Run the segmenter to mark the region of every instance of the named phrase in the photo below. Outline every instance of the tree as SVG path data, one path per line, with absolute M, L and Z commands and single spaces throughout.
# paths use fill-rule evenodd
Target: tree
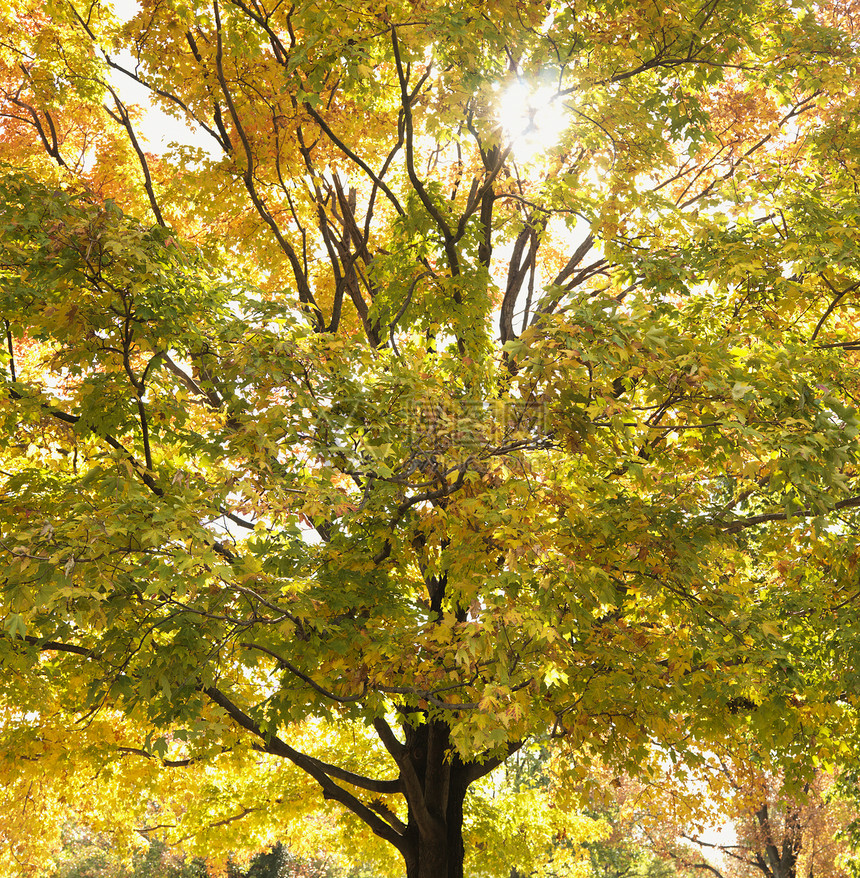
M 722 854 L 723 867 L 717 870 L 709 864 L 707 873 L 744 878 L 795 878 L 818 875 L 847 876 L 845 859 L 850 850 L 844 834 L 854 816 L 847 802 L 835 794 L 834 777 L 820 770 L 799 791 L 786 788 L 779 774 L 773 775 L 754 765 L 722 761 L 721 768 L 735 794 L 722 806 L 734 826 L 736 837 L 732 843 L 718 843 L 686 834 L 683 839 L 690 843 L 685 854 L 698 848 L 695 860 L 701 869 L 702 854 L 715 851 Z
M 602 837 L 587 845 L 592 875 L 596 878 L 687 878 L 695 873 L 685 867 L 678 857 L 673 857 L 675 845 L 668 852 L 664 846 L 654 844 L 654 829 L 659 826 L 661 834 L 666 834 L 665 815 L 659 812 L 652 817 L 647 798 L 642 802 L 643 785 L 628 777 L 602 777 L 599 768 L 591 774 L 591 801 L 589 811 L 605 821 L 609 831 Z M 671 841 L 676 842 L 679 830 L 675 827 L 676 833 Z
M 732 749 L 719 748 L 706 755 L 689 754 L 672 766 L 667 759 L 651 764 L 647 778 L 613 777 L 610 783 L 595 770 L 590 778 L 596 799 L 608 797 L 612 836 L 592 849 L 606 874 L 632 874 L 637 858 L 666 865 L 669 873 L 724 878 L 813 878 L 818 875 L 848 876 L 848 860 L 853 846 L 849 837 L 856 809 L 846 793 L 847 784 L 819 766 L 800 783 L 789 781 L 756 742 L 736 743 Z M 628 842 L 637 837 L 638 848 Z
M 856 13 L 851 2 L 533 2 L 529 0 L 263 3 L 259 0 L 145 0 L 128 23 L 102 3 L 15 1 L 0 12 L 3 177 L 0 224 L 4 334 L 2 498 L 4 753 L 42 759 L 58 747 L 140 784 L 190 785 L 198 794 L 161 821 L 262 836 L 314 787 L 341 810 L 354 845 L 357 821 L 404 863 L 408 878 L 462 878 L 465 855 L 462 830 L 469 789 L 537 735 L 633 769 L 654 742 L 669 752 L 706 743 L 740 724 L 788 759 L 828 750 L 854 719 L 858 476 L 856 293 L 858 288 Z M 132 80 L 209 144 L 153 154 L 122 84 Z
M 103 839 L 88 837 L 76 827 L 66 827 L 70 830 L 67 835 L 63 861 L 55 871 L 51 873 L 51 878 L 206 878 L 209 874 L 203 861 L 188 859 L 165 850 L 163 843 L 154 840 L 143 854 L 137 856 L 127 868 L 113 858 Z
M 552 763 L 546 746 L 523 747 L 502 767 L 474 786 L 470 792 L 468 812 L 464 828 L 464 839 L 473 853 L 468 866 L 468 873 L 476 878 L 499 875 L 510 878 L 566 878 L 588 874 L 589 847 L 607 835 L 607 827 L 604 821 L 582 813 L 579 803 L 568 802 L 555 787 L 549 769 Z

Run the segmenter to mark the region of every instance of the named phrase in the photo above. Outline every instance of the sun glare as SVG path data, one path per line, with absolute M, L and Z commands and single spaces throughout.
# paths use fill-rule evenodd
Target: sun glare
M 511 143 L 514 157 L 521 162 L 528 162 L 550 149 L 558 143 L 568 122 L 568 114 L 556 89 L 551 86 L 541 86 L 518 80 L 500 93 L 498 105 L 499 117 L 507 139 Z

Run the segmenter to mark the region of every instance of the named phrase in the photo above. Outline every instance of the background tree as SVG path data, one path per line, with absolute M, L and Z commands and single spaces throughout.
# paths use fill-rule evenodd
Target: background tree
M 347 874 L 320 860 L 314 861 L 294 856 L 280 844 L 258 853 L 242 865 L 230 860 L 224 868 L 197 858 L 191 858 L 180 851 L 168 849 L 161 840 L 152 840 L 144 850 L 137 851 L 130 861 L 122 861 L 111 848 L 109 840 L 88 833 L 84 828 L 67 825 L 64 829 L 64 844 L 60 862 L 56 868 L 44 873 L 52 878 L 207 878 L 214 875 L 220 875 L 226 878 L 339 878 Z M 348 878 L 359 878 L 352 872 Z
M 733 823 L 736 836 L 735 840 L 718 842 L 687 834 L 682 838 L 690 844 L 688 850 L 679 852 L 680 861 L 692 864 L 711 861 L 708 852 L 720 854 L 719 867 L 699 867 L 699 871 L 724 876 L 779 878 L 813 878 L 817 875 L 848 876 L 846 855 L 851 851 L 843 833 L 852 819 L 848 803 L 834 795 L 833 777 L 820 772 L 800 790 L 785 789 L 779 777 L 769 777 L 763 773 L 739 786 L 739 777 L 732 777 L 731 782 L 736 788 Z M 698 856 L 689 856 L 697 849 Z
M 506 878 L 578 878 L 589 874 L 589 848 L 607 835 L 607 827 L 604 821 L 584 813 L 580 803 L 559 795 L 549 771 L 551 760 L 545 743 L 520 749 L 508 762 L 474 787 L 470 793 L 469 808 L 464 827 L 464 836 L 470 855 L 466 863 L 469 874 L 476 876 L 502 875 Z
M 0 305 L 5 331 L 0 549 L 3 559 L 2 705 L 14 736 L 4 737 L 6 758 L 61 750 L 137 781 L 199 791 L 162 822 L 177 834 L 201 828 L 200 844 L 264 837 L 287 823 L 310 783 L 341 808 L 349 837 L 382 865 L 397 857 L 410 878 L 462 878 L 467 792 L 532 738 L 549 734 L 575 752 L 587 744 L 610 762 L 633 769 L 656 742 L 668 752 L 707 744 L 738 725 L 787 758 L 831 757 L 854 719 L 856 650 L 857 370 L 854 313 L 858 274 L 856 35 L 852 3 L 675 2 L 303 3 L 144 1 L 131 21 L 119 22 L 108 5 L 17 1 L 0 12 L 0 106 L 5 173 L 0 201 Z M 205 136 L 208 150 L 183 145 L 160 157 L 147 152 L 138 112 L 122 95 L 127 79 Z
M 684 875 L 709 875 L 723 878 L 811 878 L 818 875 L 847 876 L 853 847 L 847 833 L 854 819 L 852 806 L 832 773 L 820 768 L 801 781 L 787 779 L 778 768 L 767 764 L 767 756 L 756 746 L 751 749 L 736 746 L 730 753 L 722 748 L 695 759 L 692 753 L 674 765 L 655 762 L 643 778 L 613 777 L 596 772 L 589 779 L 595 801 L 609 801 L 608 816 L 614 834 L 595 849 L 605 862 L 621 861 L 622 867 L 633 871 L 638 865 L 630 839 L 639 839 L 639 860 L 649 864 L 648 853 L 673 874 L 675 866 Z
M 206 878 L 209 874 L 203 861 L 189 858 L 166 849 L 162 842 L 154 841 L 146 851 L 136 855 L 131 863 L 124 863 L 118 859 L 105 839 L 92 836 L 79 827 L 66 826 L 64 834 L 65 843 L 61 862 L 55 871 L 50 872 L 52 878 Z
M 654 830 L 659 825 L 659 810 L 653 821 L 647 797 L 643 795 L 643 785 L 632 778 L 615 776 L 596 765 L 589 775 L 587 786 L 589 799 L 587 812 L 601 819 L 609 829 L 604 836 L 587 843 L 591 872 L 594 878 L 687 878 L 696 872 L 687 869 L 682 861 L 668 853 L 666 846 L 654 844 Z M 675 845 L 670 845 L 668 850 L 675 853 Z

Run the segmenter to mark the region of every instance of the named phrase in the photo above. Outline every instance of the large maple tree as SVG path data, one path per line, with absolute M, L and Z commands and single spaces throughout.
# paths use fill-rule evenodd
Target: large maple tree
M 1 312 L 4 327 L 0 528 L 2 566 L 4 753 L 96 759 L 120 773 L 134 759 L 210 779 L 227 765 L 247 786 L 219 786 L 224 811 L 207 811 L 205 789 L 184 812 L 185 823 L 220 824 L 253 812 L 276 824 L 290 800 L 270 763 L 292 767 L 399 854 L 410 878 L 462 878 L 464 805 L 469 788 L 536 736 L 634 767 L 652 744 L 676 752 L 741 726 L 787 758 L 851 733 L 855 701 L 858 455 L 856 298 L 860 283 L 856 3 L 700 0 L 302 2 L 145 0 L 127 22 L 106 3 L 15 0 L 0 12 Z M 160 154 L 146 145 L 147 114 L 126 97 L 130 82 L 197 136 Z

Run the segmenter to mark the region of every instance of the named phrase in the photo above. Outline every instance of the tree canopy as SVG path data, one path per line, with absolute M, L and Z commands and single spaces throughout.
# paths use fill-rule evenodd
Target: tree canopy
M 30 771 L 56 777 L 84 758 L 99 766 L 100 782 L 196 790 L 191 802 L 152 823 L 248 834 L 290 822 L 311 786 L 336 805 L 356 846 L 359 823 L 415 878 L 462 878 L 465 855 L 490 875 L 496 867 L 462 839 L 467 793 L 530 740 L 554 740 L 572 756 L 551 797 L 577 781 L 583 751 L 632 771 L 655 745 L 674 759 L 740 734 L 787 760 L 836 759 L 852 752 L 857 695 L 858 427 L 857 291 L 860 286 L 860 129 L 856 3 L 783 0 L 379 1 L 143 0 L 127 21 L 105 2 L 15 0 L 0 10 L 0 311 L 4 324 L 0 527 L 2 752 L 25 788 Z M 147 145 L 147 111 L 127 97 L 129 87 L 196 134 L 164 151 Z

